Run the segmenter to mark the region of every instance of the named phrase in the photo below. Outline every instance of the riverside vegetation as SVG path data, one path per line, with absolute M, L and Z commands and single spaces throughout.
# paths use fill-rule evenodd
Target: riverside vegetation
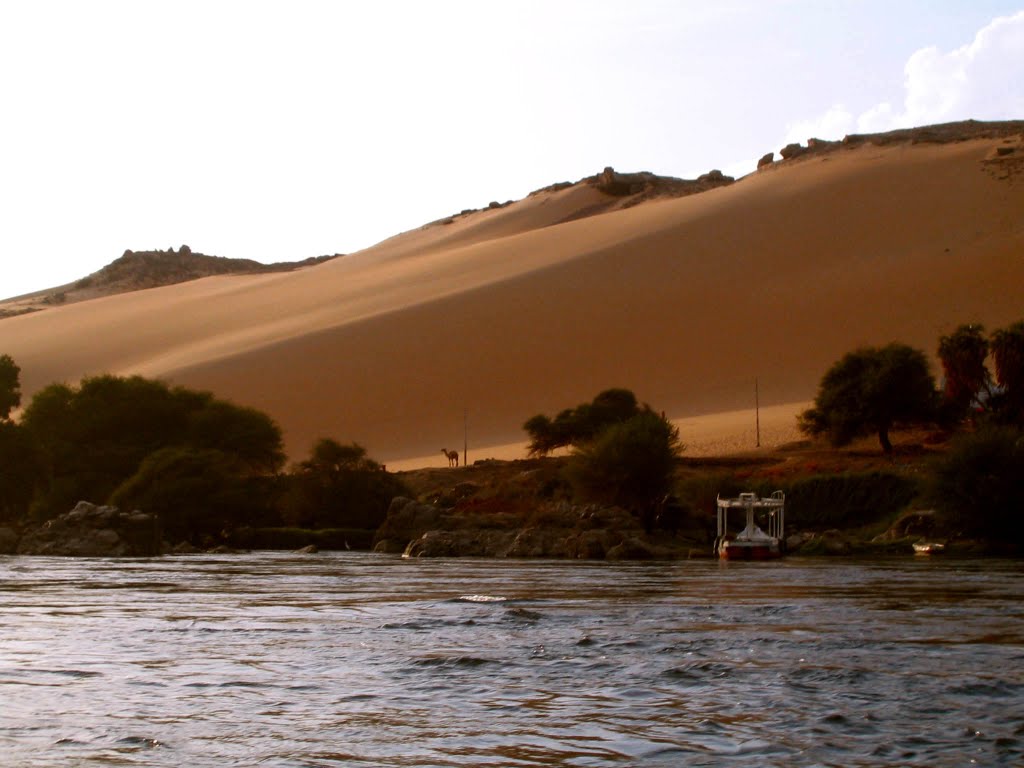
M 87 500 L 158 517 L 162 539 L 183 551 L 201 547 L 292 549 L 307 546 L 404 551 L 414 555 L 456 555 L 667 558 L 710 552 L 715 497 L 744 491 L 786 491 L 789 546 L 808 552 L 905 551 L 918 537 L 939 538 L 968 551 L 1020 553 L 1024 536 L 1024 321 L 986 336 L 981 326 L 962 326 L 938 342 L 944 387 L 937 389 L 924 353 L 898 344 L 851 351 L 825 373 L 813 406 L 800 417 L 807 435 L 827 437 L 831 447 L 809 442 L 738 456 L 687 460 L 673 424 L 625 389 L 606 390 L 587 403 L 525 421 L 531 458 L 516 462 L 481 461 L 469 467 L 389 473 L 359 445 L 323 438 L 312 447 L 309 457 L 286 468 L 280 429 L 267 414 L 202 393 L 139 377 L 95 376 L 74 387 L 55 383 L 37 392 L 16 421 L 11 416 L 21 404 L 18 366 L 8 355 L 0 356 L 0 551 L 14 552 L 41 527 L 60 528 L 77 502 Z M 865 435 L 876 435 L 882 451 L 872 449 Z

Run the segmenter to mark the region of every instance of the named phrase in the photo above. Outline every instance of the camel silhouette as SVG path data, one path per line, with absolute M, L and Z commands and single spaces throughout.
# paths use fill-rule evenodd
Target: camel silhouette
M 446 455 L 450 466 L 459 467 L 459 455 L 458 451 L 449 451 L 446 449 L 442 448 L 442 452 Z

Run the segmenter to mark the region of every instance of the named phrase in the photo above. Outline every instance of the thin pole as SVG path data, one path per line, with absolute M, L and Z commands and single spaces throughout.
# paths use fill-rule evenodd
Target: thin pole
M 759 385 L 758 378 L 755 376 L 755 401 L 756 423 L 756 447 L 760 448 L 760 432 L 759 409 Z
M 464 441 L 463 464 L 464 467 L 468 465 L 468 409 L 464 408 Z

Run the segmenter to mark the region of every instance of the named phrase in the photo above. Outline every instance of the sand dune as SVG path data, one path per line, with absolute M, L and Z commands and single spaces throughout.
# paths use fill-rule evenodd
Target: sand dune
M 812 397 L 824 367 L 855 345 L 901 340 L 934 352 L 938 335 L 971 320 L 995 328 L 1024 317 L 1024 175 L 1014 162 L 1024 151 L 1020 136 L 945 144 L 867 145 L 776 164 L 727 187 L 569 221 L 577 213 L 601 203 L 602 193 L 586 185 L 539 193 L 505 207 L 474 212 L 400 235 L 353 255 L 293 273 L 215 278 L 90 301 L 0 321 L 0 349 L 19 362 L 26 395 L 49 382 L 100 372 L 140 373 L 206 389 L 268 411 L 284 426 L 289 452 L 299 458 L 319 435 L 361 442 L 381 461 L 444 463 L 440 447 L 461 447 L 466 426 L 471 458 L 520 451 L 524 419 L 575 404 L 610 386 L 624 386 L 682 423 L 684 443 L 742 448 L 753 438 L 749 409 L 758 377 L 762 406 L 773 406 L 772 441 L 792 439 L 792 412 Z

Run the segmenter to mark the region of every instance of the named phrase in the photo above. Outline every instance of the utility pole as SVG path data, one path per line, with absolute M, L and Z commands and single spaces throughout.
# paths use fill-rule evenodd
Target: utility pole
M 760 433 L 759 410 L 759 385 L 758 378 L 755 376 L 755 403 L 756 425 L 756 447 L 760 448 Z
M 468 466 L 468 409 L 464 407 L 464 440 L 463 463 L 463 467 Z

